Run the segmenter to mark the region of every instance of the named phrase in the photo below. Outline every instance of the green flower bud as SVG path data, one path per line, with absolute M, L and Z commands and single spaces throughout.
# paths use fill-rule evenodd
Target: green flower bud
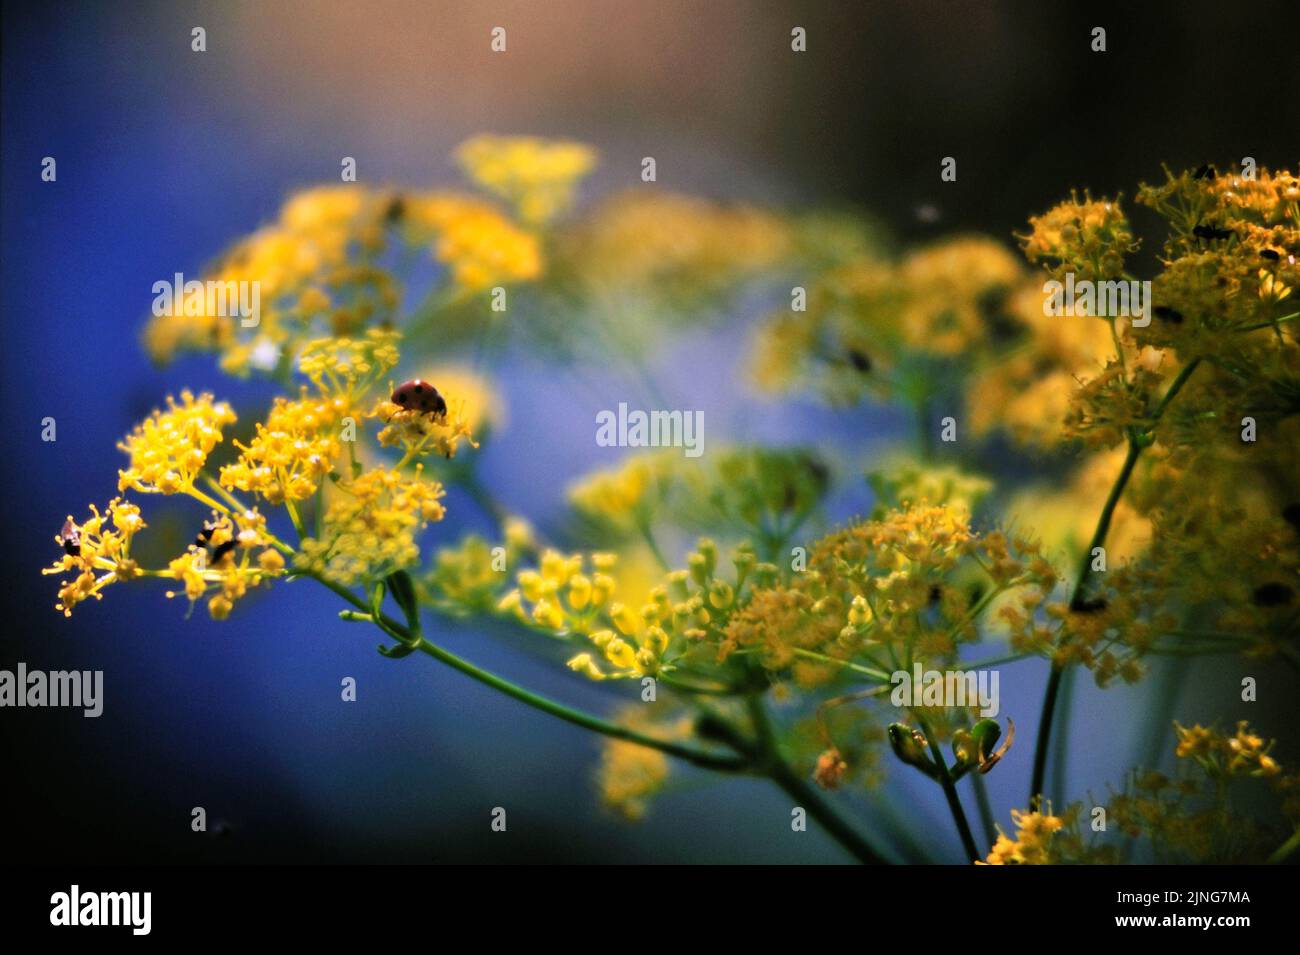
M 926 753 L 927 742 L 922 733 L 898 722 L 889 724 L 888 735 L 891 746 L 896 756 L 903 762 L 913 766 L 932 778 L 937 778 L 937 768 Z

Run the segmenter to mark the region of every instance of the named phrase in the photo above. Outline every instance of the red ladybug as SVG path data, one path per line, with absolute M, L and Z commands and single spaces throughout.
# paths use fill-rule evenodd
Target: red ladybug
M 412 379 L 398 386 L 391 395 L 391 401 L 405 410 L 440 416 L 445 416 L 447 412 L 446 402 L 434 386 L 419 379 Z

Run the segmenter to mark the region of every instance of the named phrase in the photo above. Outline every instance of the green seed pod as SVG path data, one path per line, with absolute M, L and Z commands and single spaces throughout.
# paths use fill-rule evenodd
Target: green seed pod
M 1002 734 L 1001 728 L 995 720 L 987 718 L 981 720 L 975 724 L 970 733 L 975 745 L 975 750 L 979 762 L 985 762 L 993 752 Z
M 891 746 L 896 756 L 902 761 L 917 768 L 929 776 L 935 777 L 937 769 L 926 753 L 926 739 L 920 732 L 898 722 L 889 724 L 888 733 Z

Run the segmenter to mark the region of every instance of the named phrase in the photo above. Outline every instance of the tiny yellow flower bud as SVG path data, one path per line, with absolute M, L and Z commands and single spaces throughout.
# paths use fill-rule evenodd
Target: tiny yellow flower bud
M 688 556 L 688 565 L 691 578 L 701 587 L 706 586 L 708 578 L 707 562 L 703 556 L 697 553 L 693 553 Z
M 709 601 L 716 609 L 725 609 L 733 603 L 734 593 L 731 587 L 723 581 L 714 580 L 709 591 Z
M 520 587 L 525 598 L 532 602 L 541 600 L 544 594 L 544 581 L 542 576 L 534 570 L 526 570 L 519 573 L 517 579 Z
M 852 599 L 847 621 L 854 627 L 866 626 L 873 618 L 873 613 L 869 604 L 863 596 L 859 594 Z
M 277 573 L 283 570 L 285 565 L 284 559 L 278 551 L 268 548 L 259 555 L 258 560 L 259 566 L 265 571 L 269 573 Z
M 546 627 L 558 630 L 564 627 L 566 619 L 562 609 L 554 602 L 549 599 L 543 599 L 536 604 L 533 610 L 533 619 L 538 623 Z
M 569 580 L 569 602 L 571 607 L 576 610 L 582 610 L 588 606 L 592 593 L 592 584 L 590 578 L 578 573 Z
M 590 654 L 584 653 L 575 656 L 566 663 L 570 669 L 583 674 L 594 680 L 603 680 L 605 676 L 596 665 Z
M 605 646 L 604 653 L 607 660 L 619 669 L 628 670 L 633 668 L 636 664 L 636 652 L 630 644 L 619 638 L 615 638 Z
M 638 632 L 642 624 L 642 620 L 635 610 L 621 603 L 615 603 L 610 608 L 610 617 L 619 631 L 626 635 L 633 635 Z
M 528 622 L 528 618 L 522 604 L 520 591 L 516 589 L 511 591 L 504 596 L 499 603 L 497 609 L 502 612 L 511 614 L 520 621 L 526 623 Z
M 219 621 L 227 619 L 232 609 L 232 605 L 231 601 L 221 594 L 217 594 L 209 600 L 208 607 L 211 618 Z
M 653 626 L 648 628 L 644 645 L 652 651 L 657 656 L 662 655 L 667 649 L 669 642 L 668 634 L 660 627 Z

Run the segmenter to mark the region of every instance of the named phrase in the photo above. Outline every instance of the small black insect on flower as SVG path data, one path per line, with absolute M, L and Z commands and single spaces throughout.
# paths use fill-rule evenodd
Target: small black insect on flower
M 80 529 L 69 516 L 58 535 L 58 540 L 67 556 L 79 557 L 81 552 Z

